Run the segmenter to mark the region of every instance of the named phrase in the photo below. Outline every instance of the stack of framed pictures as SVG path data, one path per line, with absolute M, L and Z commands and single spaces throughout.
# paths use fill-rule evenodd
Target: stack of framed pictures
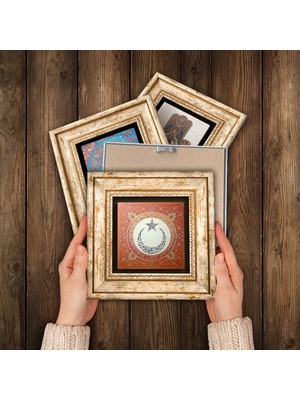
M 215 251 L 214 222 L 217 218 L 226 230 L 227 149 L 245 120 L 245 115 L 233 109 L 160 74 L 155 75 L 137 99 L 51 131 L 50 135 L 73 230 L 75 233 L 83 215 L 88 214 L 88 294 L 90 298 L 111 299 L 207 299 L 214 295 L 215 286 L 214 273 L 214 257 Z

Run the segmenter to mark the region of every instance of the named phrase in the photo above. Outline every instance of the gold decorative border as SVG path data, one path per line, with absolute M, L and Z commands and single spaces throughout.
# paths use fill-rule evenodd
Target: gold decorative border
M 112 257 L 113 251 L 112 243 L 113 233 L 113 214 L 112 210 L 114 197 L 151 197 L 149 196 L 158 197 L 189 197 L 189 237 L 194 239 L 195 235 L 195 191 L 186 191 L 182 188 L 181 191 L 165 191 L 161 190 L 153 192 L 154 191 L 124 191 L 120 190 L 116 191 L 105 190 L 106 206 L 106 222 L 107 220 L 106 231 L 107 242 L 106 249 L 107 259 L 105 272 L 106 280 L 142 280 L 146 281 L 151 280 L 178 280 L 179 278 L 183 280 L 196 280 L 197 278 L 195 266 L 195 243 L 190 239 L 189 246 L 190 254 L 190 258 L 189 262 L 190 266 L 190 273 L 174 273 L 170 274 L 164 273 L 148 273 L 150 274 L 142 273 L 113 273 Z

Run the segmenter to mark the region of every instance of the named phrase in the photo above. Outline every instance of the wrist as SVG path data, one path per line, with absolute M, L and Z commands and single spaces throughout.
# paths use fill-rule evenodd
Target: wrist
M 216 322 L 224 321 L 228 321 L 232 320 L 236 318 L 243 318 L 243 314 L 242 310 L 236 312 L 220 313 L 220 314 L 216 316 Z
M 56 321 L 56 325 L 75 326 L 85 326 L 86 324 L 86 323 L 83 318 L 82 318 L 79 316 L 71 315 L 60 310 Z
M 86 324 L 82 322 L 76 321 L 72 319 L 62 318 L 58 317 L 58 318 L 55 323 L 56 325 L 73 326 L 85 326 Z

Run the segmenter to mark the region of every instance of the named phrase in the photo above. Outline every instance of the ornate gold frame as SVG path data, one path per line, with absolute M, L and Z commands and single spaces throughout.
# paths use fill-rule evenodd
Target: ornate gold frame
M 214 225 L 214 195 L 213 172 L 94 172 L 88 174 L 88 190 L 87 194 L 88 214 L 88 230 L 87 241 L 89 258 L 88 263 L 88 298 L 111 299 L 207 299 L 213 296 L 215 289 L 214 260 L 215 252 Z M 122 274 L 113 272 L 112 267 L 113 242 L 112 237 L 113 212 L 112 203 L 113 196 L 141 197 L 154 196 L 168 198 L 172 196 L 185 196 L 189 198 L 189 205 L 190 269 L 189 273 L 176 274 L 154 273 L 130 273 Z
M 182 84 L 159 73 L 156 73 L 139 96 L 151 95 L 156 107 L 163 97 L 172 101 L 191 111 L 216 123 L 216 125 L 204 144 L 206 146 L 214 146 L 229 147 L 245 120 L 246 115 L 209 97 L 194 90 Z
M 86 185 L 76 146 L 77 144 L 89 139 L 103 135 L 114 130 L 133 123 L 137 123 L 142 138 L 144 143 L 167 144 L 168 142 L 163 129 L 160 124 L 154 104 L 150 96 L 143 97 L 126 103 L 53 130 L 49 132 L 60 176 L 64 194 L 73 230 L 75 234 L 81 219 L 86 213 Z

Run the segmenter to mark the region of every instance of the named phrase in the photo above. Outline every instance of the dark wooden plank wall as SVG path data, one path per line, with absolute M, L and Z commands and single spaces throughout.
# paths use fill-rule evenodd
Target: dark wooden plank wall
M 1 162 L 0 185 L 0 275 L 1 283 L 0 306 L 0 349 L 39 349 L 44 327 L 48 321 L 55 321 L 59 305 L 58 265 L 72 236 L 69 220 L 48 134 L 51 129 L 135 98 L 156 71 L 163 73 L 246 113 L 248 118 L 229 150 L 228 211 L 228 234 L 245 275 L 244 311 L 253 319 L 255 344 L 257 349 L 299 349 L 299 272 L 296 263 L 296 248 L 299 237 L 299 148 L 300 52 L 218 51 L 50 51 L 9 52 L 2 51 L 0 55 L 0 142 Z M 91 349 L 206 349 L 208 319 L 204 302 L 185 301 L 102 301 L 92 322 Z
M 26 319 L 26 344 L 28 349 L 37 349 L 40 345 L 45 323 L 56 320 L 59 304 L 58 266 L 72 237 L 72 233 L 65 204 L 64 198 L 48 132 L 56 127 L 70 122 L 77 118 L 77 52 L 45 51 L 30 51 L 27 55 L 27 296 Z
M 300 298 L 299 291 L 300 283 L 299 260 L 296 249 L 299 253 L 300 223 L 299 163 L 300 125 L 299 113 L 300 107 L 300 52 L 291 52 L 272 51 L 264 53 L 264 84 L 263 89 L 264 95 L 263 114 L 264 118 L 263 145 L 264 202 L 263 225 L 264 250 L 263 254 L 264 272 L 264 328 L 263 332 L 264 348 L 277 349 L 300 349 Z
M 25 296 L 26 280 L 25 271 L 26 259 L 25 253 L 26 245 L 26 217 L 25 213 L 26 201 L 26 170 L 25 166 L 26 154 L 26 52 L 0 51 L 0 58 L 0 174 L 0 306 L 0 349 L 20 349 L 25 347 L 25 318 L 26 306 Z

